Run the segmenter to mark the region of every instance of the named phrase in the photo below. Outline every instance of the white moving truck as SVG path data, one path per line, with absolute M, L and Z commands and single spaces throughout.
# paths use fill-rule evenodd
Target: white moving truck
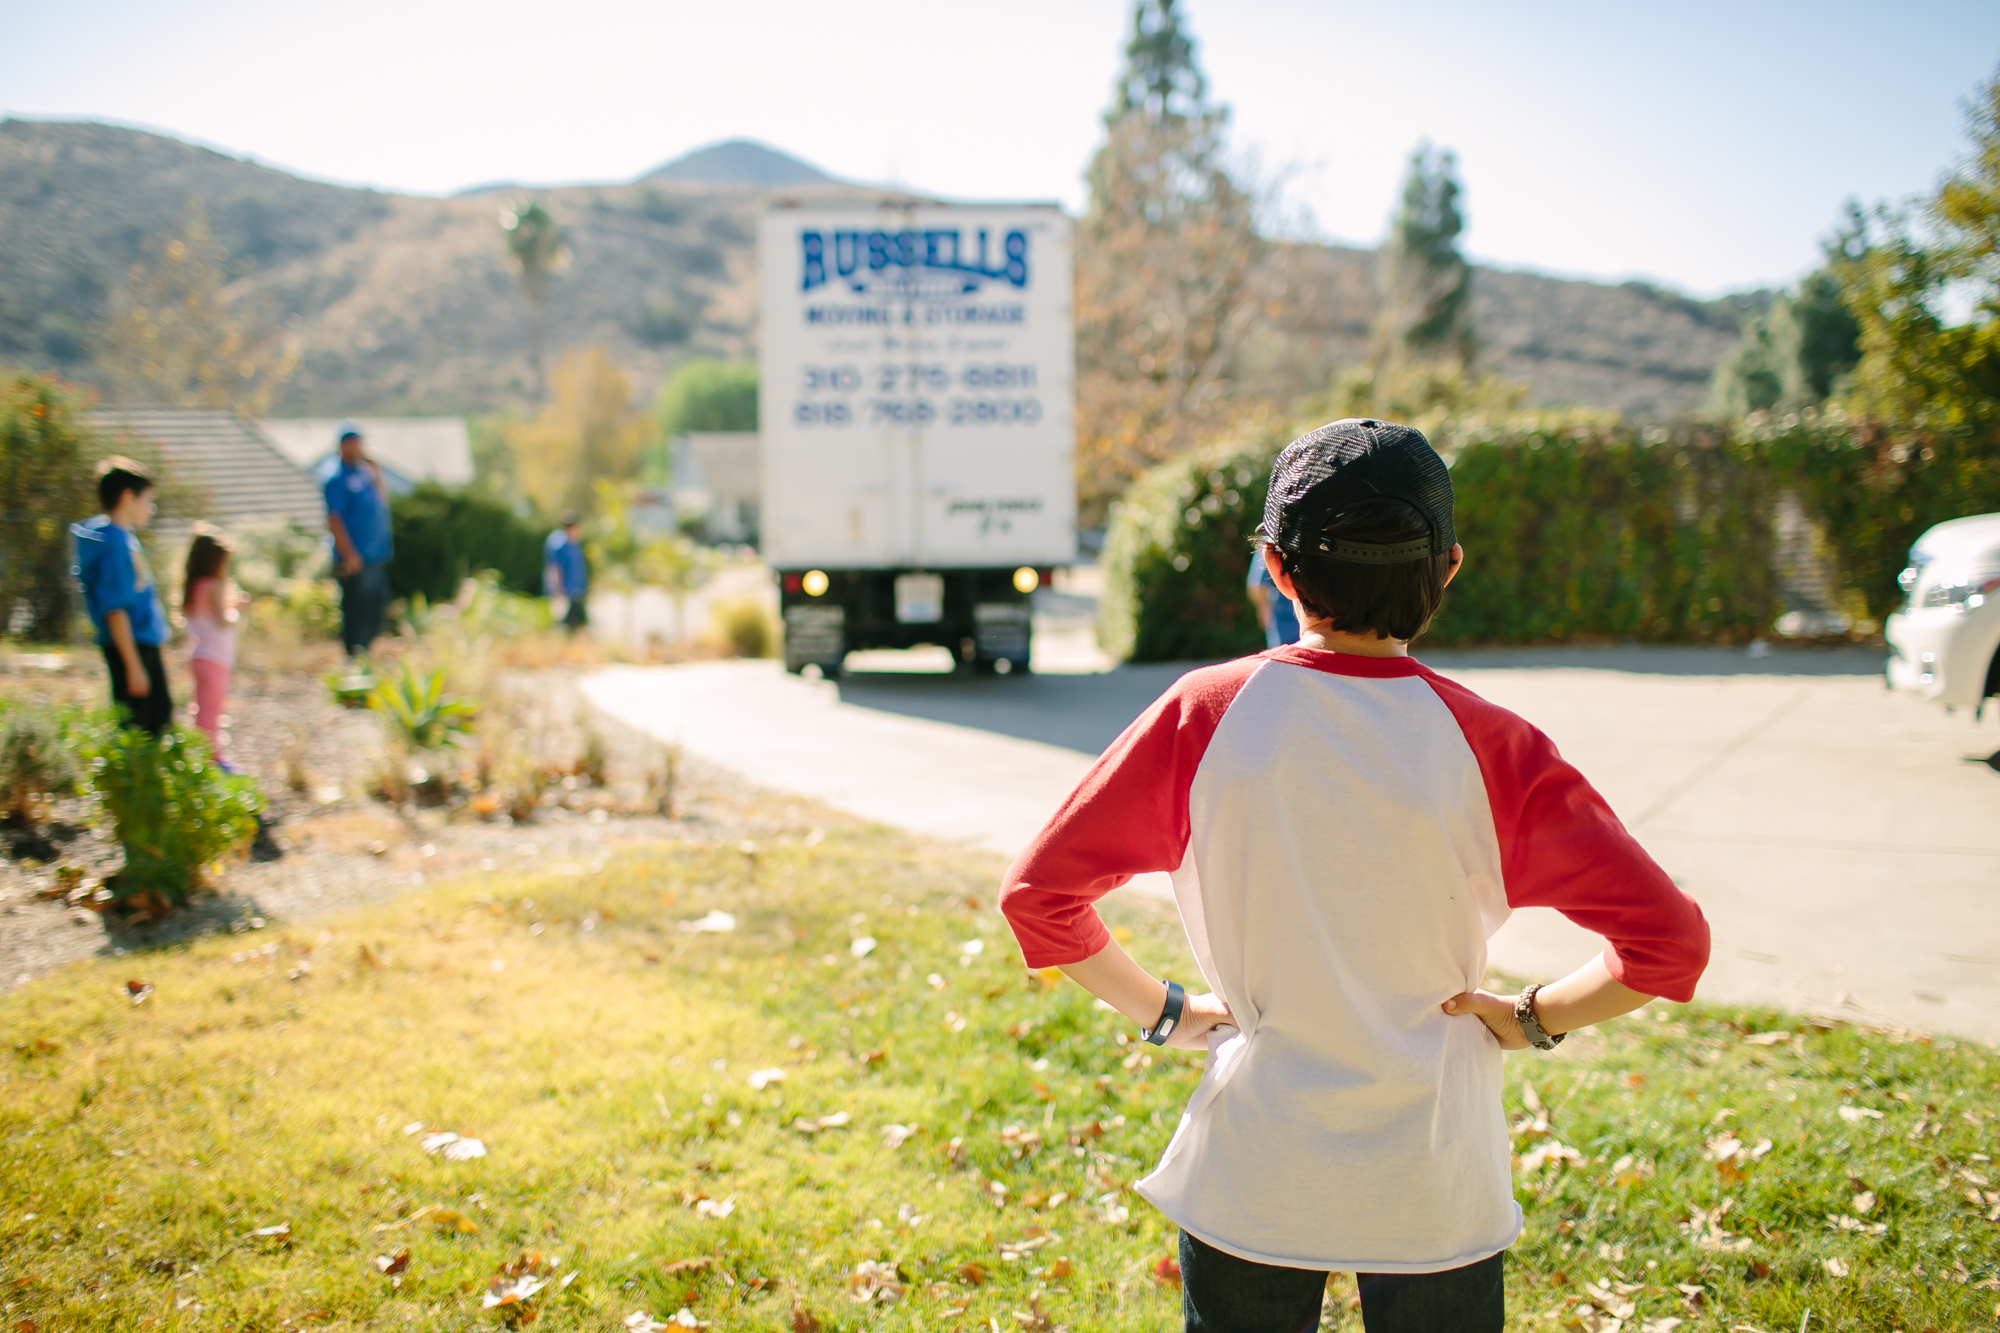
M 968 671 L 1023 671 L 1029 666 L 1031 592 L 1075 553 L 1071 223 L 1056 206 L 855 205 L 774 208 L 762 221 L 761 409 L 763 553 L 780 581 L 788 669 L 836 672 L 851 649 L 940 644 Z

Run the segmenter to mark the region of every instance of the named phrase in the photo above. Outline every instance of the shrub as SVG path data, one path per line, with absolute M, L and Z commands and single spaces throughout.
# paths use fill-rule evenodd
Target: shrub
M 252 778 L 229 775 L 215 764 L 201 735 L 179 726 L 157 736 L 119 725 L 108 712 L 98 718 L 86 743 L 87 783 L 112 821 L 125 858 L 124 866 L 107 884 L 116 899 L 154 911 L 185 902 L 190 893 L 204 884 L 217 861 L 254 838 L 263 800 Z
M 1424 642 L 1435 645 L 1561 641 L 1742 642 L 1764 631 L 1783 607 L 1774 558 L 1772 513 L 1781 488 L 1793 488 L 1812 512 L 1820 495 L 1802 482 L 1814 467 L 1803 444 L 1789 452 L 1705 427 L 1647 433 L 1597 422 L 1552 420 L 1541 424 L 1460 432 L 1448 452 L 1455 488 L 1455 527 L 1468 556 Z M 1111 655 L 1140 661 L 1215 658 L 1253 651 L 1262 643 L 1243 588 L 1252 535 L 1261 518 L 1269 466 L 1286 439 L 1273 435 L 1210 446 L 1148 472 L 1115 509 L 1107 540 L 1100 638 Z
M 0 821 L 32 827 L 43 819 L 48 796 L 65 794 L 74 789 L 77 772 L 59 718 L 46 706 L 26 704 L 9 707 L 0 716 Z
M 432 603 L 454 599 L 463 580 L 485 570 L 496 570 L 502 587 L 517 593 L 538 594 L 542 589 L 544 532 L 487 495 L 451 491 L 428 481 L 392 501 L 391 514 L 394 552 L 387 572 L 394 596 L 405 597 L 422 592 Z
M 1261 520 L 1271 463 L 1284 440 L 1255 437 L 1212 445 L 1155 467 L 1139 479 L 1114 507 L 1103 555 L 1105 579 L 1098 634 L 1104 649 L 1115 658 L 1143 661 L 1185 660 L 1236 656 L 1262 648 L 1263 638 L 1245 589 L 1253 534 Z
M 89 434 L 80 418 L 82 403 L 76 390 L 49 376 L 18 375 L 0 385 L 0 493 L 10 514 L 0 521 L 0 633 L 49 643 L 66 640 L 73 606 L 68 572 L 71 560 L 66 524 L 96 512 Z
M 368 706 L 384 718 L 397 740 L 412 749 L 433 750 L 455 745 L 460 738 L 471 733 L 476 705 L 446 694 L 446 676 L 442 670 L 422 671 L 406 663 L 396 678 L 379 680 L 367 697 Z
M 711 625 L 714 636 L 730 655 L 742 658 L 763 658 L 775 655 L 780 635 L 780 627 L 766 601 L 753 597 L 738 597 L 718 600 L 711 607 Z

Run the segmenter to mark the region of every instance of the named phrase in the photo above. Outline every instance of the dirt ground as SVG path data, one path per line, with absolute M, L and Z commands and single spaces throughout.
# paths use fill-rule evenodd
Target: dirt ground
M 0 865 L 0 991 L 9 990 L 73 959 L 159 947 L 190 936 L 262 929 L 405 893 L 431 881 L 483 870 L 520 869 L 585 873 L 617 850 L 667 840 L 737 840 L 762 836 L 802 813 L 700 760 L 678 759 L 670 817 L 636 811 L 657 805 L 662 752 L 656 742 L 608 717 L 588 711 L 570 667 L 514 674 L 505 684 L 513 698 L 533 700 L 535 745 L 551 762 L 569 762 L 583 747 L 587 730 L 601 737 L 607 759 L 602 788 L 575 778 L 549 792 L 528 822 L 476 819 L 465 812 L 390 806 L 368 794 L 386 749 L 379 719 L 369 711 L 341 708 L 314 674 L 241 673 L 233 683 L 227 723 L 230 756 L 257 779 L 267 799 L 266 832 L 253 854 L 228 865 L 218 884 L 160 923 L 137 923 L 40 896 L 56 883 L 58 867 L 77 866 L 93 879 L 116 867 L 122 856 L 109 826 L 92 826 L 90 802 L 78 796 L 57 802 L 51 822 L 33 834 L 9 830 Z M 103 667 L 94 653 L 81 649 L 65 656 L 14 657 L 0 664 L 0 697 L 95 704 L 105 696 Z M 186 681 L 176 673 L 175 699 L 187 699 Z

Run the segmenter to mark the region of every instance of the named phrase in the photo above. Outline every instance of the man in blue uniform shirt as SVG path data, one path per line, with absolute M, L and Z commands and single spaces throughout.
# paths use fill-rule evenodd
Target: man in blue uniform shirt
M 342 643 L 350 657 L 364 656 L 380 632 L 389 595 L 387 566 L 393 551 L 387 490 L 379 467 L 366 454 L 359 424 L 348 420 L 337 429 L 341 465 L 325 484 L 324 495 L 335 558 L 336 575 L 342 592 Z
M 588 584 L 587 562 L 580 538 L 580 518 L 575 512 L 564 514 L 561 527 L 550 533 L 545 543 L 545 590 L 552 603 L 560 600 L 568 603 L 561 618 L 572 634 L 587 623 L 586 597 Z

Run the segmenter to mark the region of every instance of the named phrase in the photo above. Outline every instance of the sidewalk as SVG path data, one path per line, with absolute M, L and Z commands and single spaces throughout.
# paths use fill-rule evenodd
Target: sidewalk
M 1785 654 L 1751 664 L 1721 650 L 1609 650 L 1532 654 L 1435 654 L 1432 665 L 1543 727 L 1710 916 L 1715 952 L 1701 995 L 1711 1001 L 1766 1004 L 2000 1040 L 2000 775 L 1963 757 L 2000 748 L 2000 721 L 1973 724 L 1884 691 L 1866 656 Z M 721 662 L 675 667 L 610 669 L 585 681 L 586 696 L 608 713 L 775 789 L 793 791 L 902 828 L 1012 855 L 1044 821 L 1109 739 L 1184 668 L 1171 666 L 997 680 L 930 675 L 858 674 L 838 683 L 800 681 L 769 662 Z M 1564 973 L 1596 949 L 1592 941 L 1553 912 L 1520 911 L 1492 942 L 1493 966 L 1518 977 Z M 1163 895 L 1164 875 L 1133 889 Z

